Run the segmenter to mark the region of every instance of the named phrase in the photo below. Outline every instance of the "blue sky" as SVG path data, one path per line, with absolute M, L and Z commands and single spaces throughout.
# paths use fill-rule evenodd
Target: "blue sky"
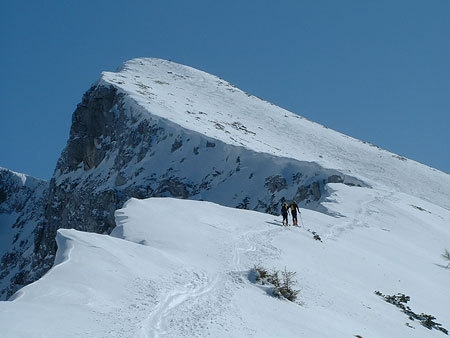
M 0 84 L 1 119 L 0 130 L 0 166 L 40 178 L 49 179 L 68 138 L 72 114 L 84 93 L 98 78 L 103 70 L 114 71 L 125 61 L 137 57 L 159 57 L 191 66 L 219 76 L 248 92 L 328 127 L 449 173 L 450 165 L 450 1 L 446 0 L 308 1 L 234 1 L 143 0 L 127 1 L 20 1 L 2 1 L 0 7 L 2 80 Z

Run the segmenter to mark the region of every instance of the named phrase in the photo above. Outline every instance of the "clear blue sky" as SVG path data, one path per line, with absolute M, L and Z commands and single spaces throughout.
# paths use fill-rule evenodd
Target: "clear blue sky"
M 409 158 L 450 173 L 450 0 L 382 0 L 258 1 L 154 0 L 112 1 L 94 0 L 10 1 L 0 3 L 1 49 L 0 57 L 2 77 L 0 83 L 1 122 L 0 127 L 0 166 L 49 180 L 68 138 L 72 114 L 84 93 L 104 70 L 115 70 L 126 60 L 137 57 L 159 57 L 191 66 L 222 77 L 242 89 L 316 122 Z

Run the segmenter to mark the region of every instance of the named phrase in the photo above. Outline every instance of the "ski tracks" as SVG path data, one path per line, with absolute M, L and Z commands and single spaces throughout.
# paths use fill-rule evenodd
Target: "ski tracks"
M 275 229 L 271 228 L 267 228 L 262 230 L 250 230 L 241 235 L 236 241 L 233 257 L 233 265 L 236 272 L 249 269 L 252 266 L 267 258 L 278 258 L 280 255 L 280 250 L 271 244 L 273 237 L 281 231 L 279 227 Z M 244 257 L 249 261 L 243 262 Z
M 245 325 L 239 322 L 239 317 L 232 308 L 232 299 L 237 290 L 247 283 L 249 269 L 263 260 L 268 258 L 276 258 L 280 256 L 280 250 L 271 245 L 271 239 L 281 230 L 268 227 L 254 227 L 256 229 L 247 231 L 238 236 L 222 242 L 220 250 L 224 258 L 219 264 L 217 271 L 208 272 L 198 268 L 191 267 L 179 272 L 164 282 L 165 286 L 163 290 L 158 290 L 159 300 L 147 317 L 142 321 L 136 336 L 143 338 L 155 338 L 169 336 L 203 336 L 211 334 L 210 329 L 213 328 L 222 332 L 227 332 L 231 323 L 229 323 L 230 311 L 236 320 L 234 326 L 242 326 L 242 330 L 246 330 Z
M 219 284 L 221 277 L 219 273 L 211 277 L 204 272 L 184 271 L 174 278 L 176 283 L 167 293 L 150 314 L 141 327 L 139 336 L 143 338 L 152 337 L 160 337 L 170 334 L 173 330 L 182 331 L 193 331 L 193 327 L 185 324 L 182 330 L 179 324 L 183 324 L 175 318 L 182 314 L 180 317 L 184 317 L 192 316 L 194 312 L 182 310 L 183 304 L 193 303 L 214 290 Z M 200 323 L 201 318 L 198 318 Z

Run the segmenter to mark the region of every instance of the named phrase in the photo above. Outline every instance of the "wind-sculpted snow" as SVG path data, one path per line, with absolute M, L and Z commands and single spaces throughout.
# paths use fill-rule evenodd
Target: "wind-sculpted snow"
M 432 314 L 445 326 L 449 327 L 448 314 L 450 292 L 447 286 L 448 269 L 439 264 L 439 249 L 445 245 L 450 233 L 446 223 L 450 217 L 449 211 L 417 199 L 393 192 L 331 184 L 333 189 L 327 201 L 329 209 L 342 215 L 338 218 L 309 210 L 302 210 L 301 224 L 318 232 L 324 241 L 316 241 L 309 232 L 297 227 L 281 227 L 281 218 L 258 212 L 229 208 L 206 202 L 161 198 L 128 201 L 116 214 L 117 226 L 110 236 L 65 229 L 58 230 L 58 251 L 55 265 L 43 278 L 19 291 L 10 302 L 0 302 L 0 326 L 4 338 L 27 337 L 256 337 L 314 337 L 335 338 L 356 336 L 369 337 L 441 337 L 442 333 L 424 327 L 403 317 L 401 313 L 374 294 L 375 289 L 390 293 L 401 292 L 410 295 L 415 307 Z M 254 284 L 249 273 L 255 265 L 296 272 L 297 287 L 300 291 L 297 302 L 291 302 L 271 296 L 270 286 Z

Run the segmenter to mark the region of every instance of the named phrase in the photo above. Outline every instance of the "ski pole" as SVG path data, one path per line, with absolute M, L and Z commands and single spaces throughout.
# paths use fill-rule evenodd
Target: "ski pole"
M 302 227 L 305 228 L 304 225 L 301 214 L 301 212 L 299 212 L 299 216 L 302 224 Z

